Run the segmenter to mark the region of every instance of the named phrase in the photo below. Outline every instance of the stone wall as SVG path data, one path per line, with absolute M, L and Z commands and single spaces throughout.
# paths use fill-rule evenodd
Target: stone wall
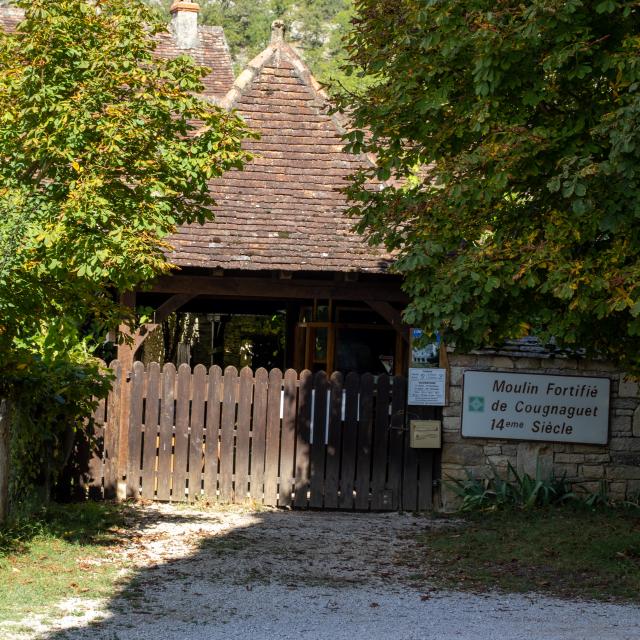
M 464 479 L 469 471 L 479 478 L 491 475 L 491 464 L 505 474 L 509 462 L 519 471 L 534 476 L 538 462 L 545 476 L 553 471 L 558 475 L 566 474 L 568 480 L 573 481 L 575 491 L 596 492 L 605 482 L 610 497 L 615 500 L 634 499 L 640 494 L 640 396 L 638 384 L 605 362 L 557 358 L 505 356 L 499 355 L 460 355 L 450 354 L 449 403 L 443 410 L 442 486 L 441 499 L 444 511 L 456 508 L 457 499 L 446 478 Z M 611 381 L 610 428 L 608 445 L 564 444 L 491 439 L 461 438 L 462 383 L 464 371 L 469 369 L 602 377 L 609 377 Z

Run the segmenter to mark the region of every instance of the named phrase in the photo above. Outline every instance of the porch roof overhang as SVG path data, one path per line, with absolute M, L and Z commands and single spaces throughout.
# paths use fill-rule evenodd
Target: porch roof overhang
M 399 279 L 380 278 L 375 280 L 359 281 L 339 281 L 328 279 L 284 279 L 273 277 L 263 277 L 251 275 L 243 276 L 171 275 L 161 277 L 153 281 L 146 290 L 155 293 L 205 295 L 220 297 L 247 298 L 296 299 L 330 299 L 342 301 L 360 301 L 364 302 L 375 301 L 406 305 L 409 300 L 407 295 L 402 291 Z

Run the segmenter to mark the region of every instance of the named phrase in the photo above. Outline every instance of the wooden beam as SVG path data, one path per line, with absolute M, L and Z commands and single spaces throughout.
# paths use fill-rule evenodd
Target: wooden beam
M 201 276 L 172 275 L 162 277 L 151 283 L 147 291 L 159 293 L 189 293 L 195 295 L 210 295 L 220 297 L 299 299 L 325 299 L 359 301 L 367 302 L 371 300 L 385 300 L 389 302 L 408 303 L 408 298 L 398 284 L 386 282 L 346 282 L 307 280 L 284 280 L 254 277 L 230 277 L 216 278 Z
M 409 343 L 409 327 L 403 321 L 401 312 L 394 308 L 392 305 L 385 301 L 377 300 L 368 300 L 367 304 L 390 324 L 402 338 L 405 342 Z
M 186 293 L 184 294 L 177 294 L 172 296 L 161 305 L 154 313 L 154 322 L 141 325 L 134 335 L 133 353 L 135 354 L 145 341 L 150 334 L 165 320 L 174 312 L 183 306 L 192 299 L 198 295 Z
M 116 486 L 116 496 L 118 500 L 127 500 L 127 488 L 126 477 L 128 469 L 128 452 L 130 419 L 131 375 L 133 369 L 134 353 L 133 346 L 135 339 L 131 334 L 129 326 L 123 323 L 119 327 L 119 333 L 126 339 L 118 345 L 117 356 L 122 371 L 120 389 L 120 411 L 118 429 L 118 439 L 116 467 L 117 471 Z M 121 295 L 120 301 L 122 305 L 134 309 L 136 300 L 136 292 L 126 292 Z

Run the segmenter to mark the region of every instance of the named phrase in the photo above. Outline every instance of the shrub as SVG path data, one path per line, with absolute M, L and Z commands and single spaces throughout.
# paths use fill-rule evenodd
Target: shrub
M 461 499 L 460 511 L 472 511 L 513 507 L 525 509 L 554 505 L 577 500 L 577 496 L 572 490 L 570 483 L 566 479 L 566 474 L 558 478 L 553 472 L 545 478 L 542 474 L 541 467 L 538 460 L 535 477 L 525 473 L 519 474 L 512 464 L 508 462 L 507 473 L 504 479 L 495 466 L 491 465 L 492 475 L 488 478 L 482 479 L 476 478 L 468 471 L 466 480 L 449 479 L 450 485 Z

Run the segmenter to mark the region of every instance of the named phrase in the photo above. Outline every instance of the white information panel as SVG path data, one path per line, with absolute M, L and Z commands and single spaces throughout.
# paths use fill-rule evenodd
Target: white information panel
M 437 368 L 409 368 L 408 385 L 408 405 L 423 406 L 445 406 L 445 394 L 446 370 Z
M 551 375 L 521 374 L 506 372 L 465 371 L 464 376 L 462 418 L 462 436 L 471 437 L 604 444 L 608 441 L 609 420 L 610 378 L 579 377 Z

